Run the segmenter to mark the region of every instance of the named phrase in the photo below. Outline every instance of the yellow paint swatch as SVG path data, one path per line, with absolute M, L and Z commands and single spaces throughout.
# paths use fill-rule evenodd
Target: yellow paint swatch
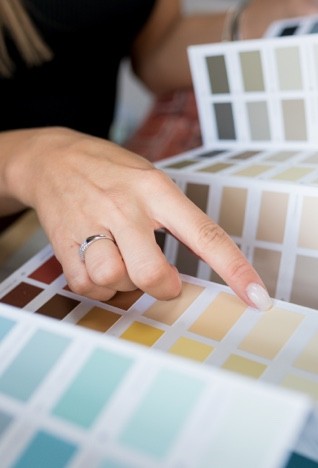
M 205 337 L 219 341 L 223 339 L 226 334 L 230 331 L 233 326 L 245 311 L 248 306 L 235 296 L 227 293 L 220 293 L 215 299 L 204 311 L 196 321 L 192 325 L 188 330 L 192 332 Z
M 254 166 L 249 166 L 235 173 L 234 174 L 234 175 L 239 176 L 251 177 L 255 177 L 261 174 L 270 169 L 271 169 L 271 167 L 263 165 L 252 165 Z
M 211 354 L 214 349 L 213 347 L 185 337 L 182 337 L 178 339 L 168 351 L 173 354 L 192 359 L 197 361 L 202 362 Z
M 295 390 L 300 391 L 307 394 L 313 398 L 317 400 L 318 400 L 318 383 L 305 378 L 300 377 L 293 375 L 287 375 L 281 383 L 283 387 L 284 387 Z
M 110 328 L 121 318 L 121 315 L 115 313 L 104 309 L 99 307 L 94 307 L 83 317 L 76 324 L 85 327 L 91 329 L 102 332 L 106 332 Z
M 151 347 L 164 333 L 164 331 L 146 324 L 138 322 L 133 322 L 125 331 L 121 336 L 123 339 L 144 345 Z
M 263 314 L 257 324 L 240 344 L 239 348 L 243 350 L 272 360 L 283 347 L 302 321 L 304 317 L 300 314 L 276 308 L 273 309 Z
M 225 362 L 222 366 L 222 368 L 228 370 L 258 379 L 263 373 L 266 370 L 267 366 L 263 364 L 257 362 L 238 355 L 231 355 Z
M 316 334 L 307 345 L 303 351 L 295 361 L 294 366 L 303 370 L 317 374 L 318 374 L 318 332 Z
M 293 167 L 288 169 L 273 177 L 271 179 L 275 180 L 296 181 L 300 179 L 310 173 L 313 170 L 311 168 L 299 167 Z
M 180 295 L 176 298 L 168 301 L 156 301 L 143 315 L 154 320 L 164 323 L 168 325 L 172 325 L 184 312 L 202 292 L 204 289 L 204 287 L 184 282 L 182 286 L 182 291 Z

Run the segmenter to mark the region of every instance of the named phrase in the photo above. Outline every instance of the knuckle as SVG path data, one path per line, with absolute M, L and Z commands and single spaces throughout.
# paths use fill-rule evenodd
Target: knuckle
M 151 289 L 161 283 L 165 275 L 165 267 L 163 263 L 161 264 L 155 263 L 157 264 L 153 264 L 143 265 L 136 269 L 134 276 L 135 280 L 135 283 L 139 285 L 142 290 L 147 290 Z
M 111 266 L 111 268 L 106 267 L 105 262 L 97 262 L 94 266 L 92 270 L 93 272 L 91 276 L 92 280 L 96 285 L 101 286 L 106 286 L 111 284 L 121 279 L 124 273 L 122 265 L 118 263 Z
M 80 295 L 86 295 L 89 293 L 90 289 L 89 281 L 84 276 L 80 275 L 76 275 L 76 276 L 69 279 L 68 280 L 68 285 L 73 292 Z
M 209 221 L 200 226 L 198 238 L 199 240 L 199 245 L 204 249 L 213 247 L 214 248 L 220 247 L 222 245 L 229 239 L 226 233 L 219 225 L 215 224 Z
M 235 258 L 232 262 L 229 263 L 228 268 L 228 274 L 230 278 L 237 278 L 242 277 L 249 273 L 251 267 L 244 258 L 240 256 L 239 258 Z

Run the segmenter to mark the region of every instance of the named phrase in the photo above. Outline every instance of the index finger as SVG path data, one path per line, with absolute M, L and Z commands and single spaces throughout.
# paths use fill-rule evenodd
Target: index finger
M 161 202 L 161 206 L 169 205 L 169 210 L 162 210 L 160 214 L 160 219 L 173 236 L 177 238 L 195 253 L 199 257 L 209 265 L 233 290 L 242 300 L 253 307 L 262 310 L 267 310 L 272 306 L 272 302 L 264 284 L 261 278 L 229 235 L 216 223 L 203 212 L 178 189 L 176 194 L 173 189 L 173 194 L 166 192 L 166 196 L 170 199 Z

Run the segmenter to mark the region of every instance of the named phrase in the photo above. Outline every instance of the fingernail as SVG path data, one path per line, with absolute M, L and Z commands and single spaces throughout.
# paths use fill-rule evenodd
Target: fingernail
M 250 300 L 255 306 L 255 307 L 261 311 L 265 311 L 269 310 L 272 306 L 272 300 L 269 295 L 267 291 L 260 285 L 256 283 L 253 283 L 249 284 L 246 290 L 247 295 Z

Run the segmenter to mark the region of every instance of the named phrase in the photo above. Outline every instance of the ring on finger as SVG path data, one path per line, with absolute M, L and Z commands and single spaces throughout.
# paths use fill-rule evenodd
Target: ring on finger
M 93 244 L 95 242 L 99 240 L 107 240 L 111 241 L 116 244 L 115 240 L 111 234 L 110 233 L 108 234 L 100 234 L 92 235 L 86 238 L 81 244 L 79 248 L 79 254 L 81 261 L 85 262 L 85 253 L 89 246 Z

